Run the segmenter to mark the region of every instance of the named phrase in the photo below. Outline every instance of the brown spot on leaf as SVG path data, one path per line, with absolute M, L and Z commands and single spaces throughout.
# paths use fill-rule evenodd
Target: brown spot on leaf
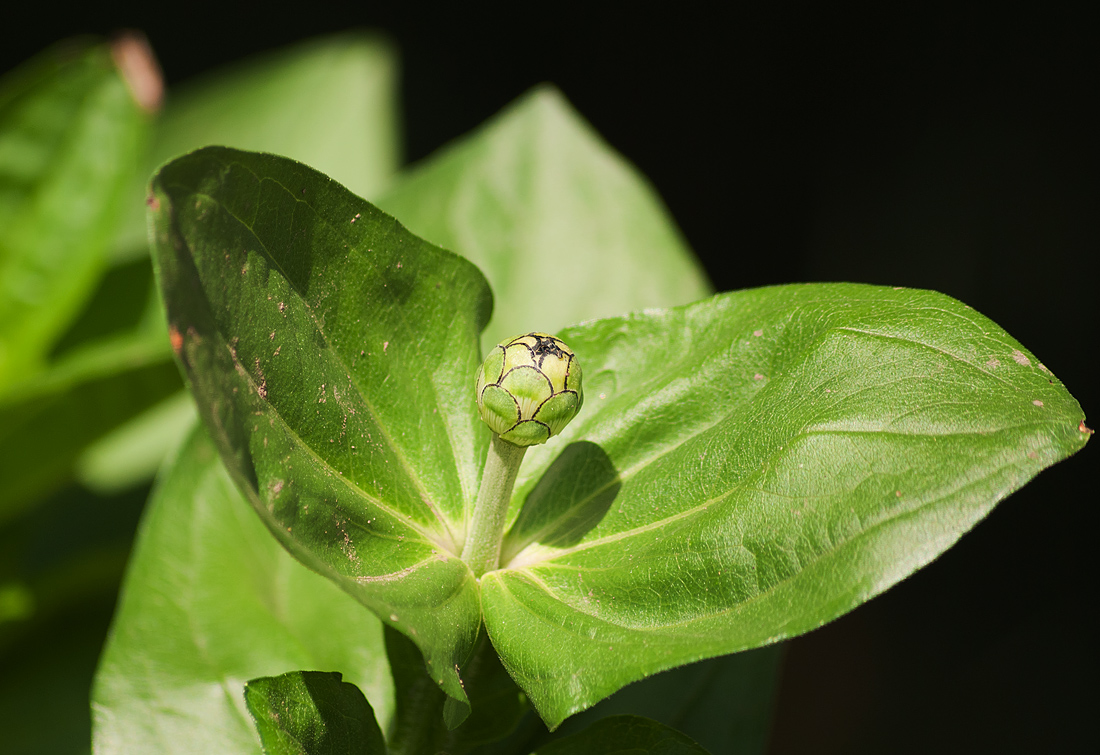
M 1083 419 L 1079 424 L 1078 429 L 1080 432 L 1088 434 L 1093 434 L 1095 430 L 1089 428 L 1085 423 Z
M 175 325 L 171 324 L 169 327 L 169 333 L 171 346 L 174 352 L 177 356 L 181 355 L 183 343 L 183 337 Z

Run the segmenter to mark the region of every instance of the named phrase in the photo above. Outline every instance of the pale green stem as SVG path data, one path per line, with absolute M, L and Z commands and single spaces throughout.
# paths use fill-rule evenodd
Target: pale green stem
M 498 568 L 504 525 L 514 485 L 527 447 L 519 446 L 500 438 L 498 434 L 493 433 L 471 523 L 461 557 L 479 578 L 485 573 Z

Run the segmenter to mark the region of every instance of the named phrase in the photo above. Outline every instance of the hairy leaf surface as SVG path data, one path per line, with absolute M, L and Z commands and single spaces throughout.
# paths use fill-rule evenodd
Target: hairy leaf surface
M 1043 469 L 1082 448 L 1087 438 L 1080 406 L 1038 360 L 992 322 L 953 299 L 934 292 L 841 284 L 784 286 L 724 294 L 688 307 L 582 324 L 561 333 L 585 367 L 587 404 L 561 437 L 529 453 L 512 505 L 523 506 L 506 538 L 501 570 L 482 577 L 482 605 L 489 634 L 507 667 L 551 727 L 636 678 L 689 661 L 767 644 L 813 629 L 881 592 L 935 557 L 990 511 L 994 504 Z
M 168 164 L 153 181 L 154 254 L 174 345 L 203 418 L 232 473 L 274 535 L 304 563 L 331 578 L 419 645 L 435 681 L 452 697 L 465 701 L 457 671 L 472 647 L 480 621 L 476 582 L 459 557 L 468 513 L 475 496 L 487 440 L 470 397 L 469 377 L 478 364 L 478 335 L 491 311 L 491 293 L 474 265 L 415 237 L 392 219 L 317 172 L 284 158 L 210 147 Z
M 393 715 L 393 691 L 382 641 L 382 625 L 372 614 L 328 580 L 299 564 L 274 540 L 234 486 L 205 431 L 199 427 L 165 471 L 144 515 L 113 629 L 98 670 L 93 696 L 95 753 L 102 755 L 129 753 L 259 755 L 260 742 L 245 706 L 244 687 L 248 680 L 301 668 L 337 669 L 369 695 L 383 723 Z
M 485 348 L 515 334 L 534 331 L 551 332 L 584 320 L 621 314 L 639 309 L 684 304 L 710 294 L 709 284 L 656 192 L 639 172 L 608 146 L 553 87 L 537 87 L 488 123 L 413 169 L 378 203 L 420 236 L 473 260 L 489 279 L 496 297 L 493 317 L 482 340 Z

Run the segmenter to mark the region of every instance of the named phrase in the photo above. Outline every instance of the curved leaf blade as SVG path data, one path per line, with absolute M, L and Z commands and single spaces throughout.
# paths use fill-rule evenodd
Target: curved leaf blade
M 342 681 L 339 672 L 297 671 L 274 677 L 262 677 L 248 682 L 245 691 L 245 699 L 261 738 L 265 755 L 385 755 L 386 747 L 372 708 L 356 685 Z
M 420 646 L 432 675 L 450 696 L 465 701 L 457 671 L 473 646 L 480 622 L 476 582 L 459 557 L 468 510 L 473 504 L 486 442 L 468 389 L 478 358 L 478 335 L 491 310 L 491 295 L 483 277 L 471 263 L 416 238 L 388 216 L 315 171 L 285 158 L 209 147 L 166 165 L 153 181 L 154 254 L 175 347 L 202 415 L 230 470 L 270 530 L 299 560 L 335 581 Z
M 95 753 L 105 755 L 139 752 L 174 753 L 214 752 L 229 755 L 258 755 L 261 746 L 245 707 L 244 688 L 248 680 L 301 668 L 336 668 L 369 695 L 381 721 L 387 722 L 393 714 L 393 689 L 383 645 L 381 622 L 328 580 L 299 564 L 273 539 L 233 484 L 205 431 L 198 427 L 165 469 L 144 514 L 111 633 L 98 669 L 92 697 Z
M 419 235 L 469 258 L 486 274 L 496 297 L 494 314 L 482 342 L 488 346 L 521 332 L 551 332 L 580 321 L 654 307 L 684 304 L 712 293 L 709 284 L 655 190 L 639 172 L 607 144 L 553 86 L 535 88 L 476 131 L 434 155 L 404 176 L 378 203 Z
M 593 453 L 576 453 L 555 471 L 551 447 L 532 452 L 514 500 L 543 508 L 542 516 L 520 515 L 506 540 L 507 568 L 482 577 L 486 627 L 505 664 L 551 727 L 634 679 L 689 661 L 759 646 L 810 630 L 873 597 L 940 554 L 1006 496 L 1044 468 L 1078 451 L 1088 439 L 1080 407 L 1055 377 L 1011 337 L 965 305 L 933 292 L 840 284 L 788 286 L 731 293 L 687 307 L 584 324 L 561 333 L 584 363 L 589 401 L 557 448 L 596 447 L 615 473 L 588 490 L 556 484 Z M 617 485 L 611 502 L 600 496 Z

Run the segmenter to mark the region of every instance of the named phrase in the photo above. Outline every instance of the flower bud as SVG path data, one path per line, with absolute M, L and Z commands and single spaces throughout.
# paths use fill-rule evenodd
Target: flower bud
M 476 401 L 482 419 L 501 438 L 519 446 L 541 444 L 561 431 L 579 411 L 583 402 L 582 375 L 580 366 L 573 351 L 559 339 L 544 333 L 529 333 L 500 342 L 489 354 L 477 372 L 476 387 Z

